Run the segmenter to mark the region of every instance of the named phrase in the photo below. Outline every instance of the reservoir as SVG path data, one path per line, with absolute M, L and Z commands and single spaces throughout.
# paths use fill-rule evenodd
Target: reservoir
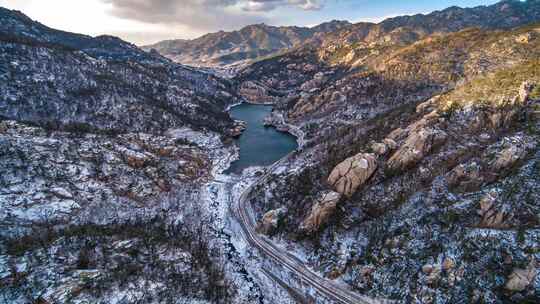
M 257 105 L 244 103 L 234 107 L 230 110 L 230 114 L 233 119 L 241 120 L 247 123 L 246 129 L 240 137 L 236 141 L 240 149 L 239 154 L 239 159 L 231 164 L 231 167 L 224 173 L 235 173 L 239 174 L 246 168 L 253 166 L 268 166 L 279 160 L 299 147 L 295 137 L 288 133 L 278 131 L 273 127 L 265 127 L 263 123 L 264 118 L 270 114 L 272 110 L 272 106 L 264 105 Z

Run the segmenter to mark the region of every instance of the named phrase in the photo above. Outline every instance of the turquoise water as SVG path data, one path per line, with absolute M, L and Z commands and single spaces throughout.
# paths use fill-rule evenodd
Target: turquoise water
M 271 113 L 273 107 L 265 105 L 255 105 L 246 103 L 233 107 L 230 111 L 230 115 L 235 119 L 247 122 L 247 128 L 241 136 L 236 140 L 240 150 L 239 160 L 235 161 L 225 173 L 241 173 L 243 169 L 253 166 L 267 166 L 272 164 L 296 149 L 298 145 L 295 137 L 288 133 L 280 132 L 272 127 L 265 127 L 262 120 Z

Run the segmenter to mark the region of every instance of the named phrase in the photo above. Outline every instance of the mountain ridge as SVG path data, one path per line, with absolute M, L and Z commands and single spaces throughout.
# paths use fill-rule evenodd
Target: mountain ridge
M 191 65 L 211 66 L 232 65 L 267 55 L 300 45 L 323 34 L 348 26 L 350 22 L 334 20 L 312 27 L 290 26 L 272 26 L 264 24 L 258 24 L 248 25 L 239 30 L 229 32 L 221 31 L 214 33 L 209 33 L 191 40 L 181 39 L 166 40 L 152 45 L 143 46 L 142 49 L 149 50 L 154 49 L 175 61 L 186 64 Z
M 229 82 L 200 71 L 173 62 L 155 53 L 148 53 L 117 37 L 105 35 L 94 37 L 55 30 L 32 20 L 20 12 L 1 9 L 0 46 L 4 55 L 0 59 L 6 73 L 0 76 L 5 80 L 0 85 L 0 92 L 6 102 L 0 105 L 0 115 L 8 119 L 16 119 L 63 128 L 75 125 L 95 130 L 120 132 L 133 131 L 163 132 L 171 127 L 189 126 L 193 128 L 210 128 L 221 133 L 234 124 L 223 111 L 235 98 Z M 165 119 L 152 121 L 142 117 L 162 114 Z M 203 123 L 204 118 L 215 123 Z M 69 107 L 68 116 L 64 111 Z
M 267 56 L 271 56 L 306 44 L 318 47 L 348 41 L 362 41 L 370 43 L 380 40 L 398 38 L 410 42 L 435 32 L 452 32 L 468 27 L 495 28 L 510 28 L 526 23 L 523 19 L 534 20 L 540 16 L 538 9 L 529 9 L 540 5 L 538 0 L 521 1 L 517 0 L 504 0 L 495 4 L 466 8 L 455 6 L 425 14 L 420 14 L 392 17 L 378 23 L 364 22 L 353 23 L 334 20 L 312 27 L 285 26 L 277 27 L 265 25 L 249 25 L 237 31 L 210 33 L 191 40 L 168 40 L 141 47 L 147 51 L 154 49 L 166 57 L 183 64 L 207 67 L 223 67 L 246 64 Z M 253 32 L 252 29 L 259 33 L 266 33 L 258 41 L 242 35 L 242 33 Z M 272 33 L 278 31 L 285 32 L 271 44 Z M 403 34 L 399 29 L 405 29 Z
M 412 44 L 372 45 L 373 51 L 352 68 L 356 60 L 332 65 L 317 56 L 317 51 L 297 50 L 278 57 L 261 61 L 245 69 L 238 77 L 241 92 L 252 101 L 272 102 L 276 108 L 266 122 L 303 135 L 305 143 L 302 149 L 282 162 L 260 189 L 252 191 L 249 199 L 256 213 L 258 227 L 271 239 L 300 247 L 296 255 L 306 257 L 311 266 L 328 278 L 346 280 L 355 291 L 370 296 L 395 300 L 399 303 L 454 303 L 457 298 L 469 302 L 518 303 L 537 302 L 538 294 L 536 249 L 539 221 L 540 199 L 534 189 L 539 184 L 538 107 L 540 100 L 540 25 L 536 23 L 509 30 L 464 29 L 458 32 L 429 36 Z M 518 283 L 514 277 L 526 272 Z

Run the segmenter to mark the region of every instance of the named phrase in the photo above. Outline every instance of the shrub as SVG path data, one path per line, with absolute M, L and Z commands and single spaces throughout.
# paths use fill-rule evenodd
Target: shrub
M 490 107 L 497 106 L 497 102 L 501 100 L 511 100 L 518 95 L 518 91 L 521 84 L 526 81 L 531 81 L 540 83 L 540 60 L 534 60 L 512 67 L 499 70 L 484 76 L 479 77 L 455 89 L 442 97 L 440 101 L 443 112 L 445 104 L 456 103 L 463 105 L 464 103 L 472 101 L 476 106 L 488 106 Z M 535 87 L 531 96 L 532 99 L 540 98 L 540 87 Z
M 540 84 L 539 84 L 535 86 L 530 95 L 530 98 L 534 100 L 540 100 Z

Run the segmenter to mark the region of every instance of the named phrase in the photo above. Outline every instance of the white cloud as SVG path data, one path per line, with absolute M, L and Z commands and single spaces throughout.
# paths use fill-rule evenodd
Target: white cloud
M 276 15 L 281 13 L 277 9 L 314 10 L 322 8 L 322 0 L 86 0 L 82 1 L 66 0 L 0 0 L 0 6 L 21 10 L 30 17 L 50 27 L 68 31 L 93 35 L 112 34 L 140 45 L 151 43 L 166 39 L 183 38 L 194 38 L 208 32 L 212 32 L 220 30 L 233 30 L 249 24 L 260 23 L 272 23 L 279 19 Z
M 151 0 L 101 0 L 112 6 L 112 13 L 117 16 L 128 19 L 152 23 L 160 23 L 173 25 L 182 24 L 195 29 L 200 29 L 231 28 L 252 23 L 263 22 L 268 19 L 264 12 L 272 11 L 280 7 L 292 7 L 304 10 L 317 10 L 322 8 L 322 0 Z
M 270 11 L 282 6 L 287 6 L 296 7 L 305 10 L 320 10 L 323 6 L 321 0 L 249 0 L 243 5 L 243 9 L 247 11 Z
M 170 27 L 183 26 L 194 31 L 213 31 L 219 29 L 231 29 L 243 25 L 253 23 L 266 22 L 267 18 L 260 14 L 243 12 L 240 8 L 239 0 L 156 0 L 152 1 L 138 0 L 101 0 L 111 6 L 110 12 L 115 16 L 124 19 L 153 24 L 159 24 L 166 25 Z
M 188 38 L 194 38 L 205 33 L 205 30 L 197 30 L 186 25 L 178 24 L 173 27 L 167 24 L 151 23 L 133 19 L 119 17 L 112 14 L 114 9 L 112 3 L 106 3 L 102 0 L 86 0 L 82 1 L 64 0 L 45 1 L 41 0 L 0 0 L 0 6 L 21 11 L 31 18 L 40 22 L 50 27 L 67 31 L 86 34 L 94 36 L 98 35 L 107 34 L 115 35 L 140 45 L 153 43 L 161 40 L 179 37 Z

